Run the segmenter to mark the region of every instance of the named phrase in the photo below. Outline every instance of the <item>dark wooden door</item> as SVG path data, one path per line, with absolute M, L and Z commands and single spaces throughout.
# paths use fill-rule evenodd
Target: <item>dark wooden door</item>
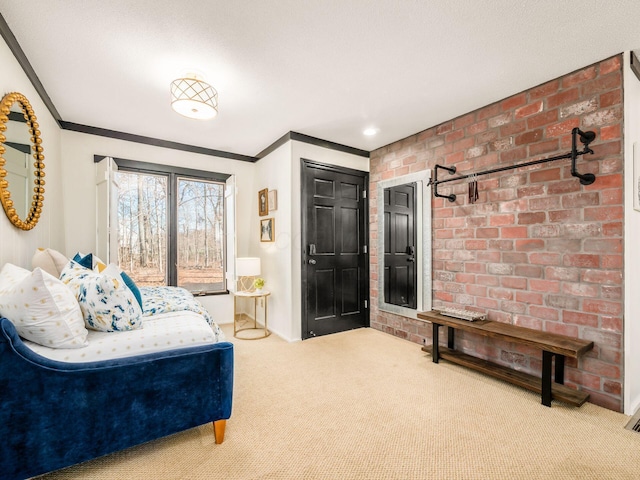
M 384 297 L 386 303 L 416 309 L 417 305 L 416 287 L 417 283 L 416 252 L 415 199 L 416 183 L 402 185 L 384 189 L 384 275 Z
M 369 291 L 367 241 L 367 218 L 366 186 L 368 182 L 368 173 L 315 163 L 302 159 L 302 339 L 368 326 L 369 322 Z

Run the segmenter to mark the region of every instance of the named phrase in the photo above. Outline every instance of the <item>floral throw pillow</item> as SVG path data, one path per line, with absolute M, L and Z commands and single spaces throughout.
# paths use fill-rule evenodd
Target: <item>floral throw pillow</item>
M 113 275 L 105 271 L 99 273 L 84 267 L 71 259 L 63 271 L 60 278 L 72 291 L 76 297 L 83 315 L 86 327 L 90 329 L 107 332 L 132 330 L 142 327 L 142 311 L 135 297 L 119 275 Z

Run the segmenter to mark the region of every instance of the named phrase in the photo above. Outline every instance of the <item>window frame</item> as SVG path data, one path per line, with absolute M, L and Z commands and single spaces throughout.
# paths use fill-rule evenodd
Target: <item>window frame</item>
M 167 256 L 167 286 L 177 286 L 178 275 L 177 266 L 177 244 L 178 232 L 176 195 L 178 178 L 183 178 L 221 183 L 226 190 L 226 181 L 233 175 L 174 166 L 111 157 L 117 166 L 119 171 L 155 175 L 167 176 L 167 200 L 168 204 L 167 213 L 168 217 Z M 196 291 L 191 293 L 198 296 L 203 296 L 229 294 L 229 290 L 225 273 L 227 266 L 227 251 L 225 239 L 227 234 L 226 214 L 223 226 L 223 290 L 215 291 Z M 226 196 L 223 194 L 224 208 L 225 213 L 227 208 Z

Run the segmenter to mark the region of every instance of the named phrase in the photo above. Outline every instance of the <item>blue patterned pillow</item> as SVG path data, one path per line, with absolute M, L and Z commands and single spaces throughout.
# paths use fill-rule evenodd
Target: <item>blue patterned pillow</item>
M 72 260 L 63 271 L 60 278 L 72 291 L 75 295 L 83 315 L 86 327 L 90 329 L 108 332 L 132 330 L 142 327 L 142 312 L 140 306 L 132 292 L 125 284 L 121 277 L 116 273 L 104 271 L 100 273 L 86 268 Z
M 93 269 L 93 254 L 90 253 L 86 255 L 84 255 L 78 252 L 79 253 L 76 253 L 72 260 L 76 262 L 85 268 L 89 269 Z

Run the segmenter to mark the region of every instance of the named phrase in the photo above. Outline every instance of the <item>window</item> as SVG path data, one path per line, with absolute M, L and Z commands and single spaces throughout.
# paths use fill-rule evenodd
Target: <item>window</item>
M 206 294 L 226 292 L 225 273 L 225 181 L 228 176 L 212 173 L 120 160 L 116 160 L 118 171 L 115 176 L 117 186 L 118 262 L 139 285 L 175 285 L 183 287 L 195 294 Z

